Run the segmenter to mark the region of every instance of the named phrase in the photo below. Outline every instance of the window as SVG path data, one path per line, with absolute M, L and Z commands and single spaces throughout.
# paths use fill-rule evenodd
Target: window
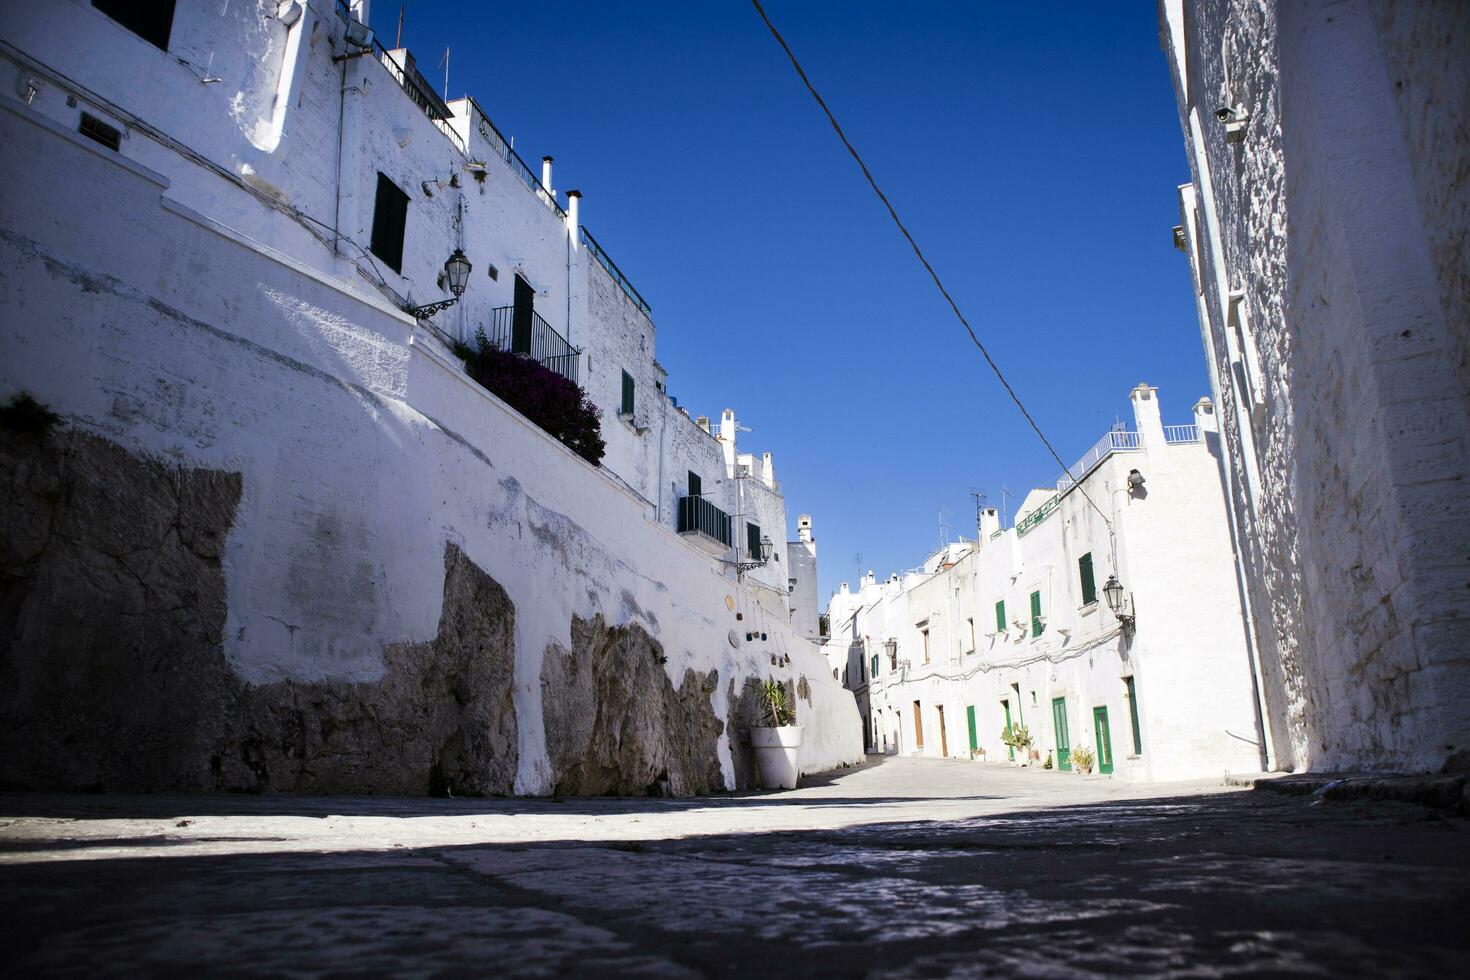
M 923 663 L 928 664 L 930 660 L 929 629 L 922 630 L 923 648 Z
M 873 654 L 871 657 L 871 662 L 870 666 L 871 672 L 870 676 L 874 678 L 878 677 L 880 661 L 879 655 Z
M 754 560 L 760 560 L 761 544 L 761 530 L 758 524 L 747 521 L 747 550 L 750 557 Z
M 1125 688 L 1125 697 L 1129 706 L 1133 751 L 1134 756 L 1142 756 L 1141 733 L 1134 676 L 1123 677 Z
M 966 652 L 973 652 L 976 647 L 976 638 L 974 621 L 973 617 L 966 619 L 967 624 L 969 644 Z
M 378 178 L 370 246 L 370 250 L 396 272 L 401 274 L 407 210 L 409 197 L 380 171 Z
M 1005 607 L 1005 603 L 1003 599 L 997 601 L 995 605 L 996 625 L 996 629 L 997 633 L 1005 633 L 1007 629 L 1007 625 Z
M 1080 557 L 1078 561 L 1082 605 L 1094 604 L 1097 600 L 1097 594 L 1091 554 L 1090 552 Z
M 700 476 L 692 471 L 688 471 L 688 495 L 692 497 L 697 497 L 702 495 L 702 481 Z
M 1041 595 L 1040 591 L 1033 591 L 1030 596 L 1031 616 L 1031 634 L 1033 638 L 1041 635 L 1044 629 L 1042 614 Z
M 164 50 L 168 48 L 176 0 L 97 0 L 93 0 L 94 8 L 145 40 Z
M 629 416 L 634 415 L 635 397 L 635 379 L 624 369 L 622 375 L 621 405 L 620 415 Z
M 82 112 L 78 132 L 103 145 L 114 151 L 120 150 L 121 131 L 89 113 Z

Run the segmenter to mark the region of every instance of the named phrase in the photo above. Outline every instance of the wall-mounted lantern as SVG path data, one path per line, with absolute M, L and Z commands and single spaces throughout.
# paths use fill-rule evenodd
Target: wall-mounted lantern
M 1111 574 L 1102 589 L 1107 604 L 1121 624 L 1125 636 L 1131 637 L 1136 625 L 1130 598 L 1126 594 L 1125 588 L 1119 581 L 1115 574 Z
M 411 308 L 407 311 L 418 318 L 427 318 L 455 304 L 466 290 L 472 269 L 472 265 L 461 249 L 457 247 L 443 266 L 450 290 L 454 298 Z

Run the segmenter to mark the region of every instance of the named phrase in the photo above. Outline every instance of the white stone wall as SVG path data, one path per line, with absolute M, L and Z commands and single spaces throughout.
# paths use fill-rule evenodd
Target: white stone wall
M 793 627 L 800 633 L 820 643 L 819 626 L 818 582 L 816 546 L 810 515 L 799 515 L 797 540 L 787 541 L 789 602 Z
M 1202 333 L 1221 412 L 1233 507 L 1256 642 L 1274 764 L 1284 768 L 1434 769 L 1470 746 L 1470 670 L 1463 657 L 1470 640 L 1470 505 L 1470 387 L 1467 383 L 1470 261 L 1463 168 L 1470 151 L 1470 10 L 1460 3 L 1165 1 L 1161 35 L 1173 72 L 1192 177 L 1181 191 L 1182 218 L 1198 292 Z M 1225 101 L 1250 110 L 1239 141 L 1231 143 L 1213 113 Z
M 134 451 L 244 474 L 244 492 L 224 560 L 230 614 L 223 649 L 232 668 L 246 681 L 372 681 L 383 674 L 384 645 L 433 637 L 442 602 L 444 544 L 450 540 L 505 587 L 516 607 L 520 793 L 547 792 L 549 772 L 540 723 L 540 664 L 546 650 L 568 645 L 572 615 L 640 624 L 662 643 L 676 684 L 687 666 L 721 673 L 713 711 L 721 718 L 746 677 L 807 678 L 798 718 L 809 725 L 801 766 L 808 772 L 861 760 L 860 729 L 852 698 L 833 682 L 818 649 L 789 626 L 784 596 L 770 603 L 676 535 L 658 483 L 659 432 L 615 434 L 621 423 L 608 419 L 610 467 L 590 467 L 470 380 L 436 335 L 397 309 L 395 292 L 422 301 L 441 297 L 431 273 L 455 243 L 454 219 L 463 196 L 465 246 L 477 264 L 466 300 L 438 325 L 452 333 L 509 300 L 510 276 L 517 266 L 543 270 L 547 321 L 561 330 L 556 308 L 571 306 L 572 338 L 591 352 L 593 386 L 606 352 L 638 346 L 639 397 L 661 415 L 650 322 L 630 304 L 597 263 L 568 246 L 564 223 L 493 156 L 484 185 L 460 171 L 461 189 L 447 183 L 465 157 L 368 57 L 347 62 L 351 97 L 365 100 L 354 131 L 364 157 L 343 172 L 366 202 L 344 208 L 343 229 L 365 241 L 377 168 L 394 166 L 412 198 L 404 275 L 386 293 L 365 283 L 361 254 L 333 258 L 330 243 L 240 186 L 246 130 L 259 139 L 259 124 L 228 113 L 260 113 L 276 76 L 214 61 L 225 82 L 205 85 L 194 75 L 151 88 L 172 59 L 81 4 L 68 1 L 31 16 L 8 4 L 0 16 L 8 80 L 0 104 L 0 396 L 27 388 L 71 423 L 100 433 Z M 258 159 L 250 174 L 272 172 L 294 206 L 321 215 L 322 174 L 331 194 L 341 70 L 330 61 L 340 21 L 326 17 L 312 31 L 297 106 L 271 161 Z M 15 97 L 19 75 L 45 55 L 84 77 L 83 104 L 104 88 L 150 121 L 156 140 L 133 130 L 119 155 L 77 135 L 65 89 L 49 80 L 28 105 Z M 279 23 L 235 7 L 242 20 L 210 27 L 259 62 L 283 43 Z M 189 24 L 214 8 L 181 2 L 174 40 L 198 47 Z M 733 645 L 726 636 L 743 623 L 757 623 L 767 639 Z M 198 132 L 205 152 L 192 156 L 167 141 Z M 722 457 L 703 434 L 690 451 L 710 465 Z M 446 182 L 429 197 L 412 177 L 440 173 Z M 728 743 L 719 752 L 733 786 Z
M 868 681 L 870 723 L 879 734 L 879 750 L 970 758 L 968 708 L 976 712 L 976 747 L 991 761 L 1010 758 L 999 737 L 1007 717 L 1030 728 L 1039 759 L 1059 759 L 1053 699 L 1064 698 L 1068 746 L 1096 746 L 1095 708 L 1106 707 L 1117 779 L 1169 780 L 1257 770 L 1261 763 L 1251 672 L 1218 464 L 1219 440 L 1212 431 L 1196 442 L 1166 444 L 1155 390 L 1142 385 L 1134 394 L 1141 449 L 1111 454 L 1046 516 L 1021 534 L 1014 526 L 969 548 L 950 548 L 932 571 L 863 587 L 861 606 L 843 635 L 869 637 L 868 650 L 882 654 L 877 678 Z M 1137 619 L 1137 632 L 1126 641 L 1100 590 L 1114 571 L 1128 589 Z M 1098 599 L 1084 604 L 1077 560 L 1091 553 Z M 1141 753 L 1134 750 L 1126 683 L 1132 677 L 1138 700 Z M 1032 591 L 1041 592 L 1044 630 L 1032 636 L 1029 601 Z M 897 639 L 899 670 L 892 671 L 883 643 Z M 1136 468 L 1145 476 L 1144 490 L 1129 490 L 1128 472 Z M 995 603 L 1005 600 L 1006 628 L 997 630 Z M 923 747 L 918 748 L 914 702 L 922 719 Z M 1032 496 L 1039 505 L 1057 495 L 1054 490 Z

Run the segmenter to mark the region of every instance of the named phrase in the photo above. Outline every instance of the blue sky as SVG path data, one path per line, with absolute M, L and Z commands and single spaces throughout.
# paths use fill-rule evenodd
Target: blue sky
M 408 2 L 404 38 L 429 78 L 446 44 L 451 46 L 450 95 L 474 94 L 528 161 L 555 155 L 557 186 L 583 190 L 583 219 L 653 307 L 659 360 L 670 370 L 670 391 L 696 415 L 732 406 L 751 429 L 742 448 L 772 452 L 791 515 L 813 513 L 823 598 L 860 565 L 880 574 L 918 564 L 939 543 L 938 509 L 957 532 L 973 534 L 972 486 L 999 506 L 1003 484 L 1018 494 L 1055 480 L 1057 468 L 990 373 L 747 2 L 475 4 Z M 1152 4 L 812 3 L 770 0 L 765 5 L 968 317 L 1065 459 L 1078 457 L 1119 417 L 1131 421 L 1126 392 L 1140 380 L 1159 386 L 1166 423 L 1189 422 L 1190 405 L 1209 390 L 1184 257 L 1170 246 L 1170 228 L 1179 221 L 1174 188 L 1189 176 Z M 373 15 L 381 40 L 392 43 L 399 5 L 378 0 Z

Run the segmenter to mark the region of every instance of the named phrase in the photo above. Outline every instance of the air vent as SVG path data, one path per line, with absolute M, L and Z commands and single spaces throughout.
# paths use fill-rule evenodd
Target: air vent
M 121 131 L 89 113 L 82 112 L 78 132 L 116 152 L 120 149 Z

